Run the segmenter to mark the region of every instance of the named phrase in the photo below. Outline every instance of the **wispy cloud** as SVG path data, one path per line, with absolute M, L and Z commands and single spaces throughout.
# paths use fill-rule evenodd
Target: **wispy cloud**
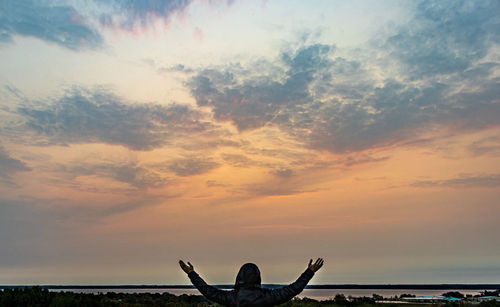
M 500 153 L 500 136 L 493 136 L 485 138 L 476 141 L 469 145 L 467 148 L 471 153 L 477 156 L 484 155 L 489 155 L 498 156 Z
M 153 61 L 149 64 L 151 65 L 160 73 L 183 72 L 181 73 L 193 73 L 194 71 L 193 69 L 186 66 L 182 64 L 180 64 L 169 66 L 164 66 L 156 67 L 156 65 Z
M 309 225 L 291 224 L 268 224 L 266 225 L 251 225 L 243 226 L 241 227 L 245 229 L 256 230 L 277 231 L 301 231 L 315 229 L 326 228 L 328 227 L 313 225 L 314 226 Z
M 292 169 L 288 168 L 282 168 L 280 169 L 274 170 L 272 173 L 277 176 L 279 177 L 286 178 L 292 177 L 294 175 L 294 171 Z
M 213 187 L 228 187 L 228 185 L 226 184 L 218 183 L 217 181 L 213 180 L 209 180 L 207 181 L 206 182 L 206 186 L 210 188 Z
M 231 154 L 223 153 L 221 156 L 224 162 L 228 164 L 229 165 L 236 167 L 249 167 L 256 164 L 257 162 L 251 159 L 244 155 L 240 154 Z
M 90 164 L 91 163 L 80 163 L 74 162 L 69 165 L 61 165 L 57 167 L 56 171 L 63 174 L 74 182 L 75 179 L 81 176 L 94 176 L 112 179 L 121 182 L 126 183 L 137 189 L 156 188 L 164 186 L 168 183 L 168 178 L 163 177 L 158 173 L 131 162 L 129 163 L 116 163 L 106 162 Z
M 274 183 L 273 184 L 267 183 L 269 184 L 252 184 L 245 186 L 242 192 L 246 193 L 251 196 L 287 196 L 305 193 L 306 192 L 312 192 L 315 190 L 305 190 L 298 187 L 293 187 L 286 185 L 278 185 Z
M 193 0 L 177 0 L 173 1 L 151 0 L 144 1 L 138 0 L 127 0 L 123 1 L 119 0 L 93 0 L 97 3 L 105 7 L 101 10 L 106 12 L 99 15 L 100 24 L 106 27 L 119 27 L 125 30 L 131 31 L 138 27 L 146 27 L 152 24 L 157 19 L 161 19 L 168 21 L 171 15 L 180 12 L 188 6 Z
M 367 153 L 362 153 L 360 154 L 354 154 L 341 157 L 335 164 L 344 167 L 350 167 L 356 165 L 370 163 L 385 161 L 386 160 L 390 158 L 387 156 L 374 156 Z
M 11 176 L 12 175 L 17 172 L 24 171 L 30 171 L 31 169 L 22 161 L 11 157 L 5 149 L 0 145 L 0 178 L 3 178 L 5 180 L 10 180 Z
M 474 188 L 479 187 L 492 188 L 500 186 L 500 174 L 483 174 L 479 175 L 463 175 L 455 178 L 440 180 L 430 180 L 418 181 L 412 184 L 412 186 L 424 188 L 437 187 L 465 188 Z
M 220 166 L 220 164 L 214 161 L 210 158 L 190 157 L 186 158 L 178 159 L 173 161 L 168 164 L 168 169 L 175 173 L 178 176 L 189 176 L 201 174 L 206 173 Z

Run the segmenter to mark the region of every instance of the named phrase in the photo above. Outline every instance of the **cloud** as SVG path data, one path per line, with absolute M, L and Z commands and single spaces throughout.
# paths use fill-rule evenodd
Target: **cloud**
M 290 162 L 289 160 L 294 158 L 296 154 L 290 151 L 276 151 L 263 149 L 259 150 L 249 149 L 246 150 L 262 156 L 254 160 L 242 154 L 230 154 L 222 153 L 221 157 L 224 163 L 231 166 L 241 168 L 258 167 L 266 169 L 269 169 L 269 173 L 282 178 L 287 178 L 293 176 L 296 172 L 285 165 L 289 164 L 294 164 L 299 167 L 304 168 L 307 162 L 302 160 L 297 160 Z M 266 160 L 266 156 L 276 158 L 271 160 Z M 277 157 L 280 161 L 275 161 Z M 310 155 L 308 159 L 312 159 Z
M 258 184 L 254 184 L 250 185 L 247 185 L 244 190 L 247 194 L 258 196 L 285 196 L 299 194 L 304 193 L 305 191 L 298 189 L 288 187 L 284 186 L 274 186 Z
M 321 67 L 329 66 L 329 61 L 327 55 L 333 47 L 319 44 L 298 49 L 294 54 L 284 53 L 283 60 L 289 68 L 283 80 L 273 80 L 265 74 L 247 80 L 239 81 L 232 71 L 221 71 L 214 69 L 205 69 L 192 78 L 188 84 L 199 106 L 211 106 L 216 119 L 222 121 L 232 121 L 240 131 L 261 127 L 273 121 L 280 121 L 288 115 L 280 113 L 288 109 L 286 107 L 306 104 L 309 98 L 308 87 Z
M 286 168 L 282 168 L 284 169 L 278 169 L 272 172 L 276 175 L 276 176 L 284 178 L 288 178 L 293 176 L 294 172 L 292 169 Z
M 113 179 L 117 181 L 126 183 L 138 189 L 156 188 L 164 186 L 168 183 L 168 179 L 155 172 L 140 166 L 133 162 L 125 163 L 109 163 L 105 162 L 92 164 L 86 163 L 81 163 L 73 162 L 70 166 L 64 165 L 59 166 L 57 170 L 68 176 L 73 180 L 81 176 L 96 176 Z
M 220 183 L 216 182 L 218 181 L 212 180 L 207 180 L 206 182 L 206 186 L 209 187 L 228 187 L 228 185 Z
M 223 153 L 221 156 L 224 162 L 228 164 L 229 165 L 236 167 L 249 167 L 256 164 L 256 162 L 244 155 L 238 154 L 229 154 Z
M 99 20 L 102 26 L 109 27 L 119 27 L 125 30 L 131 31 L 138 27 L 146 27 L 153 23 L 157 19 L 168 20 L 172 14 L 183 11 L 193 0 L 177 0 L 173 1 L 155 0 L 95 0 L 96 3 L 103 5 L 106 12 L 99 15 Z
M 430 129 L 437 127 L 459 131 L 473 131 L 500 124 L 500 80 L 495 74 L 500 64 L 487 57 L 500 43 L 500 28 L 495 25 L 499 3 L 494 1 L 472 3 L 461 1 L 424 1 L 416 6 L 415 15 L 408 25 L 396 28 L 386 39 L 381 39 L 376 48 L 377 58 L 364 56 L 375 52 L 356 52 L 342 57 L 335 56 L 336 46 L 321 44 L 303 45 L 283 52 L 279 58 L 265 66 L 259 66 L 257 61 L 248 64 L 240 63 L 202 69 L 189 80 L 188 85 L 198 105 L 211 107 L 216 120 L 233 123 L 239 131 L 252 130 L 271 125 L 278 127 L 310 148 L 338 153 L 357 152 L 414 140 Z
M 291 224 L 266 224 L 264 225 L 251 225 L 243 226 L 241 227 L 245 229 L 256 230 L 277 231 L 303 231 L 312 229 L 325 228 L 324 226 L 311 225 Z
M 31 171 L 31 168 L 26 165 L 23 161 L 10 157 L 6 150 L 0 144 L 0 181 L 5 183 L 12 184 L 11 179 L 12 175 L 18 172 L 22 172 Z
M 425 188 L 434 187 L 440 187 L 463 188 L 492 188 L 500 186 L 500 174 L 485 174 L 483 175 L 463 175 L 456 178 L 447 179 L 443 180 L 430 180 L 418 181 L 412 184 L 412 186 L 417 187 Z
M 3 178 L 5 180 L 10 180 L 11 175 L 17 172 L 24 171 L 30 171 L 31 169 L 25 163 L 20 160 L 11 157 L 0 144 L 0 178 Z
M 206 173 L 218 167 L 219 163 L 215 162 L 208 158 L 203 158 L 194 157 L 190 158 L 184 158 L 175 160 L 168 165 L 168 169 L 174 172 L 178 176 L 191 176 Z
M 412 75 L 414 77 L 453 73 L 466 70 L 477 60 L 485 56 L 491 46 L 500 42 L 500 31 L 498 27 L 497 13 L 500 9 L 500 4 L 494 0 L 475 2 L 465 1 L 421 1 L 416 7 L 415 18 L 400 28 L 396 34 L 389 37 L 385 45 L 390 51 L 392 55 L 401 60 Z
M 14 35 L 28 36 L 35 37 L 40 39 L 72 50 L 89 49 L 96 49 L 103 46 L 103 39 L 100 33 L 94 28 L 87 24 L 85 19 L 73 6 L 66 4 L 52 4 L 46 1 L 30 0 L 5 0 L 0 2 L 0 42 L 11 42 Z
M 467 148 L 470 152 L 476 156 L 487 155 L 491 154 L 489 155 L 497 156 L 500 152 L 500 136 L 493 136 L 485 138 L 484 138 L 474 142 L 468 146 L 467 147 Z
M 317 191 L 319 189 L 306 189 L 300 188 L 305 184 L 298 182 L 291 182 L 287 180 L 290 176 L 280 177 L 285 182 L 269 182 L 265 184 L 249 184 L 245 186 L 242 190 L 237 192 L 242 192 L 247 194 L 251 196 L 286 196 L 299 194 Z
M 370 87 L 363 76 L 364 72 L 359 62 L 345 59 L 341 57 L 331 58 L 336 48 L 330 45 L 315 44 L 300 47 L 296 50 L 284 52 L 278 62 L 259 75 L 252 71 L 252 67 L 242 71 L 233 65 L 219 69 L 206 69 L 201 71 L 188 83 L 199 106 L 211 106 L 215 119 L 221 121 L 230 121 L 241 131 L 259 128 L 268 125 L 276 125 L 306 142 L 313 148 L 328 149 L 334 151 L 345 151 L 347 147 L 356 147 L 355 141 L 363 142 L 353 138 L 354 134 L 370 133 L 374 129 L 359 127 L 370 120 L 372 110 L 369 105 L 365 105 L 366 101 L 358 98 L 367 96 L 367 91 Z M 277 73 L 280 65 L 285 67 L 282 74 Z M 341 100 L 330 97 L 333 95 L 340 96 Z M 373 139 L 371 135 L 366 135 L 366 139 Z M 346 145 L 343 137 L 348 138 Z
M 215 135 L 211 138 L 207 137 L 203 139 L 187 139 L 182 142 L 178 141 L 177 145 L 182 148 L 189 151 L 197 151 L 217 148 L 220 147 L 235 147 L 235 148 L 243 146 L 244 141 L 234 141 L 225 137 L 230 135 L 220 130 L 220 134 Z
M 157 71 L 160 73 L 176 72 L 191 73 L 195 71 L 191 68 L 184 66 L 186 65 L 180 64 L 176 64 L 178 65 L 168 66 L 164 66 L 157 68 Z
M 105 44 L 101 29 L 106 28 L 119 28 L 126 31 L 134 31 L 137 27 L 145 28 L 151 25 L 158 19 L 169 21 L 171 15 L 182 11 L 193 1 L 189 0 L 164 1 L 160 0 L 97 0 L 81 2 L 68 0 L 53 2 L 41 0 L 6 0 L 0 2 L 0 42 L 8 43 L 13 41 L 15 35 L 34 37 L 73 50 L 96 49 L 102 48 Z
M 145 58 L 141 61 L 159 73 L 180 73 L 191 74 L 195 72 L 195 70 L 194 69 L 183 64 L 167 65 L 161 63 L 161 61 L 156 60 L 152 58 Z
M 95 89 L 73 88 L 65 92 L 64 96 L 45 106 L 29 105 L 19 108 L 19 113 L 26 118 L 26 127 L 40 135 L 46 136 L 50 143 L 55 144 L 80 143 L 102 143 L 122 145 L 133 150 L 149 150 L 161 147 L 168 143 L 172 138 L 205 133 L 210 133 L 211 124 L 202 120 L 202 114 L 184 105 L 173 104 L 166 106 L 152 103 L 146 104 L 130 103 L 108 91 L 103 89 Z
M 365 153 L 362 154 L 352 155 L 350 155 L 346 156 L 339 159 L 336 164 L 343 165 L 341 166 L 348 167 L 361 164 L 377 162 L 384 161 L 390 158 L 388 156 L 376 157 L 370 155 Z

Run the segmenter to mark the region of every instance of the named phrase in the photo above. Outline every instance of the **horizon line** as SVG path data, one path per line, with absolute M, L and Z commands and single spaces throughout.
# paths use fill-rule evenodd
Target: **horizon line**
M 404 284 L 386 284 L 317 284 L 307 285 L 304 289 L 390 289 L 413 290 L 439 290 L 443 289 L 454 290 L 496 290 L 500 289 L 500 283 L 461 283 L 417 284 L 404 283 Z M 166 289 L 197 289 L 192 285 L 177 285 L 139 284 L 88 285 L 79 285 L 71 284 L 65 285 L 61 284 L 57 285 L 53 284 L 39 285 L 21 285 L 0 285 L 0 289 L 11 289 L 28 287 L 39 287 L 45 289 L 121 289 L 125 288 L 134 289 L 144 288 L 157 289 L 165 288 Z M 261 285 L 265 288 L 274 288 L 289 285 L 287 284 L 282 284 L 270 283 Z M 233 284 L 220 284 L 212 286 L 222 289 L 233 289 Z

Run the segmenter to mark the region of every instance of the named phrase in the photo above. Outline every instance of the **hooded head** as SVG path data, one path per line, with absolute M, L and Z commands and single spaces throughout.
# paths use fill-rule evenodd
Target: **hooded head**
M 236 278 L 236 283 L 235 281 L 234 289 L 239 290 L 240 288 L 244 288 L 261 287 L 261 280 L 260 271 L 256 264 L 250 263 L 245 263 L 240 269 Z

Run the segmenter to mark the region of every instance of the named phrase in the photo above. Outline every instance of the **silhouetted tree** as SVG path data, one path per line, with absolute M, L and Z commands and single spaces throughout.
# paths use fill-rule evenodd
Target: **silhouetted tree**
M 446 297 L 461 298 L 461 299 L 465 297 L 463 294 L 457 291 L 451 291 L 449 292 L 443 293 L 442 296 Z
M 373 295 L 372 293 L 372 298 L 375 300 L 383 300 L 383 296 L 379 295 L 374 293 Z
M 344 306 L 348 304 L 348 300 L 346 298 L 344 294 L 337 294 L 336 296 L 335 294 L 334 300 L 335 304 L 340 305 L 344 305 Z
M 484 290 L 486 291 L 480 292 L 482 297 L 483 296 L 500 296 L 500 290 L 496 290 L 492 291 Z

